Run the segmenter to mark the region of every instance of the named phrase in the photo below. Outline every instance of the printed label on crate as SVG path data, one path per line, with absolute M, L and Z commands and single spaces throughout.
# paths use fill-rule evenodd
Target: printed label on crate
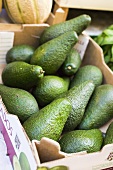
M 13 47 L 14 37 L 14 32 L 0 32 L 0 64 L 5 64 L 6 62 L 5 57 L 6 59 L 6 54 L 9 49 Z
M 7 113 L 7 112 L 1 100 L 0 101 L 0 152 L 2 152 L 0 159 L 0 167 L 3 167 L 4 170 L 10 169 L 8 170 L 14 170 L 18 169 L 20 170 L 24 167 L 25 169 L 29 167 L 29 170 L 36 170 L 37 165 L 36 161 L 32 152 L 31 145 L 30 141 L 28 141 L 20 123 L 19 119 L 15 116 Z M 1 149 L 2 147 L 2 151 Z
M 92 170 L 113 170 L 113 161 L 112 161 L 110 162 L 109 162 L 102 164 L 92 167 Z
M 81 57 L 81 59 L 83 59 L 87 46 L 89 42 L 89 37 L 83 34 L 82 33 L 79 37 L 78 41 L 75 45 L 74 47 L 79 53 Z

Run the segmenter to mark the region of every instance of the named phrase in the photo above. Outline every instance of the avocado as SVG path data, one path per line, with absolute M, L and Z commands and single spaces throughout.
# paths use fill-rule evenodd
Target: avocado
M 77 36 L 76 32 L 72 31 L 71 31 L 64 33 L 64 34 L 57 37 L 43 44 L 36 49 L 32 57 L 31 58 L 31 62 L 29 63 L 36 65 L 40 65 L 45 72 L 45 74 L 51 75 L 49 74 L 55 74 L 60 67 L 63 63 L 66 58 L 67 53 L 68 53 L 78 40 L 78 36 Z
M 81 14 L 83 15 L 80 15 L 72 19 L 68 20 L 65 21 L 57 24 L 52 25 L 44 30 L 40 37 L 39 44 L 42 44 L 55 38 L 62 34 L 63 34 L 69 31 L 74 31 L 78 34 L 76 35 L 79 35 L 88 27 L 91 22 L 91 18 L 90 16 L 86 14 Z
M 105 134 L 103 145 L 110 144 L 112 144 L 113 142 L 113 122 L 111 122 L 108 127 Z
M 34 87 L 32 91 L 33 91 L 32 93 L 36 99 L 38 103 L 41 107 L 43 107 L 50 103 L 51 102 L 60 94 L 67 91 L 69 86 L 69 82 L 70 82 L 69 78 L 65 78 L 54 75 L 48 75 L 44 76 L 38 83 L 37 86 Z
M 44 76 L 44 72 L 42 68 L 40 66 L 32 65 L 22 61 L 14 61 L 16 62 L 12 62 L 6 65 L 2 72 L 2 78 L 3 84 L 10 87 L 19 88 L 26 90 L 30 90 L 33 86 L 37 84 L 38 80 Z
M 18 45 L 14 46 L 8 50 L 8 52 L 6 54 L 6 63 L 10 63 L 16 61 L 23 61 L 29 63 L 30 63 L 31 56 L 32 56 L 35 50 L 36 49 L 32 46 L 23 44 L 22 45 Z
M 69 170 L 69 168 L 68 167 L 63 165 L 58 165 L 60 166 L 55 166 L 49 169 L 50 170 Z
M 40 167 L 38 167 L 37 170 L 49 170 L 49 168 L 44 166 Z
M 13 170 L 22 170 L 17 156 L 15 154 L 13 157 Z
M 19 156 L 19 161 L 21 166 L 21 170 L 31 170 L 29 162 L 27 157 L 25 153 L 23 152 L 21 152 Z
M 37 140 L 41 140 L 42 137 L 47 137 L 52 139 L 56 141 L 58 140 L 61 134 L 65 123 L 71 111 L 72 107 L 70 103 L 67 99 L 63 98 L 61 98 L 53 101 L 49 104 L 41 109 L 36 113 L 25 121 L 23 125 L 24 128 L 27 134 L 30 139 L 31 140 L 35 139 Z
M 69 53 L 68 53 L 64 62 L 63 65 L 62 65 L 60 70 L 62 71 L 65 76 L 71 76 L 75 74 L 79 68 L 81 64 L 82 61 L 80 55 L 76 49 L 72 48 Z
M 89 102 L 88 103 L 87 107 L 85 111 L 83 118 L 78 127 L 80 129 L 86 129 L 99 128 L 109 121 L 112 117 L 113 119 L 113 85 L 107 84 L 103 84 L 101 85 L 96 87 Z
M 13 114 L 18 116 L 21 122 L 23 122 L 30 116 L 39 110 L 39 107 L 37 102 L 33 95 L 27 91 L 23 90 L 24 89 L 13 88 L 6 86 L 2 84 L 0 84 L 0 96 L 1 96 L 4 103 L 6 107 L 6 108 L 10 114 Z
M 73 86 L 77 86 L 83 82 L 85 81 L 92 80 L 95 85 L 96 86 L 101 85 L 103 80 L 103 75 L 101 70 L 97 66 L 91 65 L 87 65 L 80 67 L 74 75 L 72 79 L 71 78 L 70 87 L 71 89 Z
M 59 143 L 61 147 L 61 151 L 65 152 L 66 153 L 74 153 L 83 151 L 87 151 L 87 153 L 90 153 L 100 151 L 103 141 L 103 139 L 102 132 L 98 129 L 92 129 L 90 130 L 74 130 L 66 133 L 62 135 L 58 142 L 59 142 Z
M 65 124 L 63 132 L 64 131 L 69 131 L 74 130 L 81 121 L 85 111 L 85 109 L 93 92 L 95 88 L 95 85 L 90 81 L 84 81 L 86 82 L 82 83 L 78 86 L 77 87 L 75 86 L 66 92 L 61 94 L 58 98 L 62 97 L 66 97 L 70 102 L 72 105 L 72 110 Z

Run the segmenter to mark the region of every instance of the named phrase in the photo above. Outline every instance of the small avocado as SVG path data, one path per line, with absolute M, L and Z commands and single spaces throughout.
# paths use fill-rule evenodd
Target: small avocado
M 58 165 L 60 166 L 55 166 L 49 169 L 50 170 L 69 170 L 69 168 L 68 167 L 63 165 Z
M 108 127 L 105 134 L 103 145 L 109 144 L 113 143 L 113 122 L 111 122 Z
M 81 122 L 80 123 L 78 127 L 80 129 L 86 129 L 99 128 L 105 124 L 106 123 L 113 118 L 113 85 L 107 84 L 103 84 L 97 87 L 96 87 L 89 101 L 83 117 Z
M 65 152 L 66 153 L 74 153 L 82 151 L 87 151 L 89 153 L 100 151 L 103 141 L 103 139 L 102 132 L 98 129 L 93 129 L 89 130 L 74 130 L 66 133 L 62 135 L 58 142 L 59 142 L 59 143 L 61 147 L 61 151 Z
M 12 62 L 6 65 L 2 72 L 2 78 L 3 84 L 10 87 L 19 88 L 26 90 L 30 90 L 32 87 L 38 83 L 38 80 L 44 76 L 44 72 L 42 68 L 40 66 L 32 65 L 22 61 L 14 61 L 16 62 Z
M 97 66 L 91 65 L 86 65 L 81 67 L 80 67 L 74 75 L 70 83 L 70 88 L 74 87 L 72 86 L 77 86 L 83 82 L 86 81 L 90 80 L 94 82 L 92 83 L 96 84 L 94 85 L 97 86 L 102 84 L 103 76 L 102 71 Z
M 31 56 L 32 56 L 35 50 L 36 49 L 32 46 L 23 44 L 22 45 L 18 45 L 14 46 L 10 49 L 8 51 L 6 55 L 6 62 L 7 64 L 15 61 L 23 61 L 29 63 L 30 63 Z
M 61 99 L 56 99 L 46 106 L 41 109 L 36 113 L 24 122 L 23 126 L 27 134 L 30 139 L 31 140 L 35 139 L 37 140 L 41 140 L 42 137 L 47 137 L 52 139 L 56 141 L 58 140 L 61 134 L 64 127 L 66 121 L 71 111 L 72 107 L 71 103 L 66 99 L 64 98 L 59 98 Z
M 72 48 L 69 53 L 68 53 L 64 62 L 62 66 L 61 65 L 61 70 L 65 76 L 73 76 L 78 70 L 80 66 L 82 61 L 80 55 L 76 49 Z
M 70 81 L 68 77 L 67 80 L 65 78 L 54 75 L 48 75 L 44 76 L 38 83 L 37 86 L 35 86 L 32 93 L 36 99 L 38 103 L 41 107 L 43 107 L 50 103 L 51 102 L 60 94 L 67 91 L 69 86 L 69 83 Z
M 37 170 L 48 170 L 50 169 L 44 166 L 41 167 L 38 167 Z
M 39 107 L 37 102 L 33 95 L 27 91 L 20 89 L 16 88 L 12 88 L 4 85 L 2 84 L 0 84 L 0 96 L 1 96 L 4 103 L 9 113 L 12 114 L 17 115 L 21 122 L 23 122 L 30 116 L 39 110 Z

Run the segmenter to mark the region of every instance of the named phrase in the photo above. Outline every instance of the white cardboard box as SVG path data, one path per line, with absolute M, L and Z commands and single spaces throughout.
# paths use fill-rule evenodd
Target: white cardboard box
M 22 132 L 22 127 L 20 123 L 19 124 L 20 128 L 16 129 L 18 134 L 20 130 L 28 142 L 32 152 L 32 157 L 35 163 L 34 162 L 35 165 L 32 169 L 32 170 L 36 170 L 35 166 L 43 166 L 52 167 L 58 165 L 63 165 L 67 166 L 70 170 L 102 170 L 113 167 L 113 144 L 110 144 L 103 147 L 101 151 L 87 154 L 86 151 L 73 154 L 67 154 L 63 152 L 60 151 L 60 147 L 58 143 L 50 139 L 46 138 L 42 138 L 42 140 L 40 141 L 33 140 L 31 144 L 24 130 Z M 35 46 L 39 45 L 38 44 L 38 40 L 37 38 L 48 25 L 44 24 L 45 25 L 22 25 L 2 24 L 4 25 L 0 25 L 0 32 L 14 32 L 14 44 L 20 44 L 24 42 L 24 39 L 26 44 L 31 44 Z M 102 71 L 104 77 L 103 82 L 104 83 L 108 83 L 113 85 L 113 74 L 112 72 L 105 63 L 104 60 L 102 50 L 92 39 L 87 36 L 85 37 L 89 38 L 89 42 L 87 47 L 85 53 L 82 63 L 84 65 L 88 64 L 92 64 L 98 66 Z M 9 115 L 4 114 L 7 116 L 11 118 L 11 123 L 14 118 L 15 122 L 20 120 L 16 120 L 14 115 L 7 114 Z M 109 123 L 102 127 L 101 128 L 102 132 L 106 132 Z M 3 64 L 0 64 L 0 69 L 2 73 L 2 70 L 5 65 L 5 63 L 1 63 Z M 0 99 L 0 103 L 4 110 L 4 107 L 1 100 Z M 24 30 L 28 30 L 26 31 L 24 33 Z M 0 114 L 1 118 L 2 114 Z M 33 30 L 34 27 L 34 32 Z M 21 136 L 20 139 L 21 141 Z
M 0 168 L 1 166 L 3 170 L 12 170 L 19 166 L 20 164 L 17 166 L 17 161 L 19 162 L 20 157 L 22 154 L 26 157 L 23 158 L 27 159 L 30 169 L 31 170 L 36 170 L 37 166 L 37 161 L 34 155 L 33 148 L 32 150 L 32 145 L 29 139 L 24 132 L 24 129 L 23 129 L 19 120 L 17 116 L 9 114 L 8 113 L 2 101 L 1 96 L 0 99 L 0 153 L 1 151 L 0 158 Z

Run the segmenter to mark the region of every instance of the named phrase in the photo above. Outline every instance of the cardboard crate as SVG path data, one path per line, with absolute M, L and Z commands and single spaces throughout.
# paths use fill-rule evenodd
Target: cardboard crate
M 65 153 L 60 150 L 60 146 L 58 143 L 58 142 L 52 140 L 44 137 L 41 141 L 39 141 L 33 140 L 32 142 L 35 154 L 37 158 L 39 167 L 40 166 L 46 166 L 50 168 L 54 166 L 63 165 L 67 166 L 69 169 L 70 170 L 104 170 L 108 168 L 109 169 L 113 169 L 113 144 L 109 144 L 103 147 L 99 152 L 89 153 L 83 152 L 68 154 Z M 82 61 L 82 66 L 89 64 L 94 65 L 100 68 L 102 72 L 104 77 L 103 82 L 103 84 L 109 84 L 113 85 L 113 73 L 105 63 L 102 50 L 98 45 L 98 44 L 94 42 L 91 38 L 89 38 L 89 42 L 85 52 L 85 54 Z M 100 130 L 104 133 L 106 132 L 107 128 L 109 125 L 113 120 L 110 120 L 110 121 L 100 128 Z
M 106 1 L 104 0 L 94 0 L 96 1 L 90 0 L 54 0 L 60 7 L 71 8 L 77 8 L 84 9 L 99 10 L 103 10 L 112 11 L 113 9 L 112 10 L 113 1 L 111 0 Z
M 73 154 L 67 154 L 61 151 L 60 148 L 59 144 L 57 142 L 50 139 L 44 137 L 41 141 L 37 141 L 37 140 L 30 141 L 28 137 L 20 123 L 17 117 L 17 116 L 9 114 L 8 113 L 1 99 L 0 101 L 0 117 L 4 118 L 5 116 L 5 120 L 9 120 L 9 124 L 15 129 L 18 135 L 21 131 L 23 137 L 20 136 L 20 141 L 23 141 L 23 139 L 28 142 L 29 146 L 27 146 L 29 149 L 31 155 L 32 152 L 32 158 L 31 165 L 33 162 L 34 166 L 33 165 L 32 170 L 36 170 L 36 166 L 44 166 L 51 167 L 59 165 L 63 165 L 67 166 L 70 170 L 97 170 L 106 169 L 112 167 L 113 169 L 113 144 L 110 144 L 103 147 L 101 151 L 93 153 L 86 153 L 86 151 Z M 91 64 L 99 67 L 102 71 L 104 77 L 103 82 L 104 83 L 112 84 L 113 86 L 113 74 L 112 72 L 105 63 L 104 61 L 102 49 L 88 36 L 83 34 L 83 38 L 85 38 L 85 41 L 82 40 L 84 39 L 80 39 L 78 44 L 81 45 L 82 43 L 81 49 L 80 46 L 75 46 L 75 47 L 80 53 L 82 57 L 84 55 L 82 62 L 82 66 L 83 65 Z M 4 33 L 14 33 L 14 41 L 13 45 L 25 43 L 34 45 L 35 47 L 38 46 L 38 38 L 44 29 L 50 25 L 45 24 L 33 25 L 22 25 L 14 24 L 16 25 L 8 24 L 2 24 L 4 25 L 0 25 L 0 33 L 3 34 L 5 30 L 6 32 Z M 109 122 L 104 126 L 100 128 L 102 132 L 106 132 L 106 130 L 109 124 L 112 120 Z M 6 63 L 1 63 L 0 66 L 1 71 L 0 76 Z M 26 146 L 23 142 L 23 147 L 24 149 L 24 145 L 26 149 Z M 8 49 L 4 49 L 6 53 Z M 18 124 L 18 128 L 14 128 L 17 126 Z M 88 40 L 87 42 L 86 44 L 86 40 Z M 4 121 L 4 119 L 1 120 Z M 88 42 L 88 47 L 87 45 Z M 84 49 L 84 54 L 83 52 Z M 14 137 L 13 140 L 15 139 Z
M 96 1 L 92 0 L 54 0 L 53 11 L 50 15 L 50 17 L 48 19 L 48 23 L 51 25 L 62 22 L 66 20 L 70 9 L 71 8 L 75 9 L 75 13 L 76 13 L 76 9 L 81 9 L 81 11 L 84 10 L 92 10 L 96 11 L 94 10 L 103 11 L 110 11 L 112 12 L 113 11 L 112 4 L 113 6 L 113 1 L 111 0 L 106 1 L 104 0 L 94 0 Z

